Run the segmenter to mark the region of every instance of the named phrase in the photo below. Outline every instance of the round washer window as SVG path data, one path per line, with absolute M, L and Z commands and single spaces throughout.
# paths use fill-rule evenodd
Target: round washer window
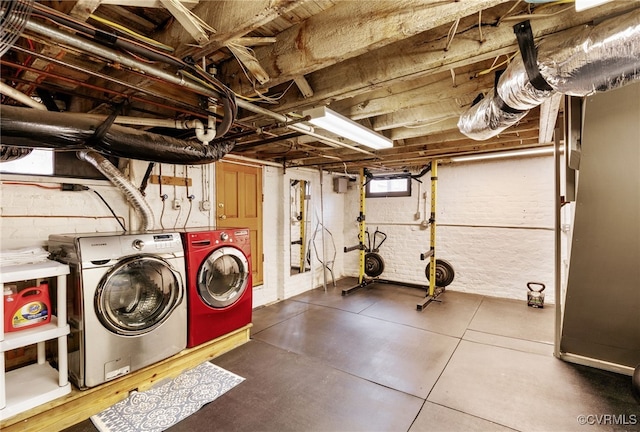
M 199 270 L 197 278 L 197 285 L 198 291 L 202 299 L 211 307 L 220 308 L 228 306 L 236 302 L 247 288 L 249 282 L 250 270 L 248 260 L 242 252 L 232 247 L 223 247 L 213 252 L 205 261 Z
M 167 319 L 182 299 L 182 284 L 179 274 L 163 259 L 151 256 L 136 256 L 122 260 L 111 269 L 103 278 L 96 292 L 95 300 L 96 314 L 106 328 L 118 334 L 134 336 L 151 331 Z

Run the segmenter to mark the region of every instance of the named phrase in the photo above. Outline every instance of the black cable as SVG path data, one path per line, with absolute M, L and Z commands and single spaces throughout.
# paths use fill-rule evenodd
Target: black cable
M 116 214 L 112 208 L 108 203 L 101 195 L 100 193 L 93 189 L 89 189 L 91 190 L 100 198 L 110 211 L 111 213 L 114 217 L 125 233 L 127 231 L 125 227 Z
M 93 41 L 114 48 L 119 48 L 134 52 L 153 60 L 160 61 L 190 72 L 203 79 L 213 87 L 216 97 L 220 97 L 224 112 L 224 116 L 216 133 L 216 137 L 220 137 L 226 134 L 230 129 L 237 117 L 237 105 L 235 93 L 229 88 L 216 78 L 195 66 L 195 61 L 190 57 L 180 59 L 133 40 L 105 32 L 85 23 L 64 15 L 53 9 L 37 4 L 36 11 L 47 18 L 85 34 Z

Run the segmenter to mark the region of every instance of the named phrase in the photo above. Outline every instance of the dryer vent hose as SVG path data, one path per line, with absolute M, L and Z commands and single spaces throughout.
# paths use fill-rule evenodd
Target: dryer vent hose
M 128 201 L 133 207 L 140 217 L 141 220 L 140 225 L 140 231 L 148 231 L 154 229 L 154 219 L 153 212 L 151 208 L 140 191 L 126 178 L 122 172 L 107 159 L 96 151 L 87 150 L 77 152 L 78 158 L 89 163 L 97 169 L 117 187 L 122 191 Z

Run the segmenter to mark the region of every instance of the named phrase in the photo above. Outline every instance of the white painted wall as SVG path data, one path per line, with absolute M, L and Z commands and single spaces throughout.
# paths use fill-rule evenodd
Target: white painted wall
M 553 160 L 550 156 L 525 159 L 467 163 L 440 167 L 438 186 L 438 223 L 437 256 L 451 262 L 457 275 L 449 289 L 510 298 L 526 299 L 526 281 L 538 281 L 546 284 L 546 302 L 553 302 Z M 0 217 L 1 249 L 46 245 L 49 234 L 121 231 L 106 207 L 92 191 L 66 192 L 54 188 L 70 180 L 1 175 Z M 264 211 L 264 285 L 254 287 L 254 307 L 290 297 L 323 284 L 323 268 L 314 255 L 312 271 L 304 274 L 290 275 L 291 218 L 289 201 L 291 178 L 311 181 L 311 236 L 320 218 L 320 174 L 317 170 L 263 167 Z M 413 196 L 408 198 L 367 199 L 367 223 L 372 233 L 378 227 L 390 236 L 381 250 L 386 266 L 383 278 L 426 285 L 425 263 L 418 256 L 429 249 L 429 230 L 420 228 L 420 221 L 429 215 L 429 197 L 419 199 L 417 183 L 413 181 Z M 214 224 L 214 210 L 200 210 L 200 201 L 214 202 L 214 165 L 184 167 L 162 164 L 162 175 L 189 176 L 194 181 L 188 192 L 184 187 L 163 186 L 162 193 L 168 195 L 163 207 L 159 185 L 148 184 L 146 196 L 154 212 L 156 228 L 176 229 Z M 345 195 L 333 192 L 333 175 L 323 173 L 324 224 L 333 234 L 336 252 L 333 268 L 336 280 L 345 275 L 357 276 L 357 252 L 343 254 L 343 247 L 357 244 L 358 194 L 354 186 Z M 127 228 L 137 227 L 138 221 L 120 192 L 106 181 L 77 181 L 99 191 L 126 223 Z M 147 163 L 135 161 L 126 170 L 135 185 L 140 185 Z M 325 243 L 328 262 L 333 256 L 333 244 L 327 235 Z M 422 192 L 429 190 L 429 173 L 423 179 Z M 181 202 L 181 210 L 173 210 L 172 203 L 175 198 Z M 187 195 L 195 195 L 190 213 Z M 327 283 L 331 284 L 331 275 L 326 272 Z M 153 174 L 159 174 L 160 167 L 156 165 Z M 421 219 L 414 219 L 419 208 Z
M 451 263 L 456 273 L 455 280 L 447 289 L 507 298 L 526 299 L 527 282 L 534 281 L 546 284 L 546 302 L 553 303 L 554 241 L 553 229 L 554 177 L 553 157 L 544 156 L 531 158 L 470 162 L 440 166 L 438 171 L 436 256 Z M 413 181 L 412 197 L 370 198 L 366 200 L 366 221 L 371 234 L 378 228 L 389 236 L 379 251 L 385 262 L 385 269 L 380 278 L 420 284 L 428 284 L 424 271 L 427 262 L 419 259 L 420 253 L 429 251 L 430 231 L 419 226 L 423 218 L 429 219 L 430 205 L 430 172 L 423 177 L 419 202 L 418 183 Z M 349 191 L 345 208 L 345 237 L 350 246 L 357 243 L 358 194 L 356 188 Z M 357 252 L 353 251 L 345 260 L 345 273 L 357 276 Z M 422 194 L 427 191 L 426 206 Z M 420 219 L 415 217 L 419 209 Z
M 100 232 L 122 232 L 120 225 L 116 222 L 107 207 L 93 191 L 98 191 L 124 223 L 128 231 L 139 230 L 139 218 L 128 204 L 122 193 L 107 181 L 39 177 L 2 174 L 1 199 L 0 210 L 2 249 L 8 249 L 32 246 L 46 246 L 49 234 Z M 161 168 L 163 176 L 191 177 L 194 183 L 188 190 L 184 187 L 158 185 L 149 183 L 145 191 L 147 200 L 154 213 L 154 229 L 178 230 L 186 227 L 209 226 L 213 220 L 213 209 L 204 212 L 199 209 L 199 201 L 212 199 L 213 166 L 177 166 L 166 164 L 156 164 L 153 173 L 159 174 Z M 134 185 L 140 185 L 147 166 L 144 162 L 134 161 L 124 169 Z M 61 191 L 61 183 L 74 183 L 89 186 L 92 190 L 82 191 Z M 174 210 L 172 205 L 174 200 L 180 201 L 180 209 Z M 164 202 L 160 197 L 162 193 L 168 195 Z M 191 202 L 187 195 L 195 195 Z
M 333 176 L 323 172 L 321 189 L 320 171 L 305 169 L 288 169 L 284 175 L 282 192 L 284 197 L 282 206 L 285 211 L 281 220 L 281 228 L 284 240 L 284 264 L 282 268 L 283 278 L 282 290 L 279 295 L 280 299 L 288 298 L 324 284 L 325 280 L 321 260 L 330 265 L 333 260 L 333 272 L 336 280 L 344 275 L 342 253 L 344 245 L 342 241 L 343 223 L 344 194 L 333 193 Z M 291 275 L 291 240 L 297 240 L 299 235 L 292 239 L 291 224 L 295 224 L 295 229 L 299 230 L 298 221 L 294 222 L 291 212 L 291 180 L 308 180 L 311 185 L 311 198 L 308 208 L 308 240 L 312 240 L 316 229 L 315 242 L 315 248 L 311 246 L 311 268 L 308 272 Z M 325 258 L 322 258 L 322 232 L 320 228 L 320 221 L 324 219 L 324 225 L 332 235 L 325 232 Z M 330 272 L 326 270 L 326 282 L 329 286 L 332 282 Z M 320 260 L 316 254 L 316 249 L 320 256 Z
M 99 192 L 111 206 L 129 231 L 138 229 L 139 218 L 129 206 L 121 192 L 107 181 L 84 180 L 12 175 L 2 174 L 0 192 L 0 226 L 1 238 L 0 249 L 14 249 L 35 246 L 46 246 L 50 234 L 97 232 L 123 232 L 106 206 L 93 191 Z M 314 170 L 290 169 L 284 174 L 281 168 L 265 166 L 263 172 L 264 284 L 254 287 L 254 308 L 287 298 L 323 284 L 322 266 L 314 255 L 311 272 L 290 276 L 290 209 L 288 205 L 290 194 L 290 179 L 305 179 L 311 182 L 310 231 L 311 236 L 320 218 L 320 174 Z M 158 185 L 149 183 L 145 191 L 147 200 L 153 211 L 155 229 L 176 230 L 193 227 L 213 226 L 215 222 L 215 165 L 181 166 L 157 163 L 152 173 L 158 175 L 162 169 L 162 176 L 187 177 L 193 179 L 190 187 Z M 341 234 L 343 229 L 343 195 L 332 193 L 332 176 L 324 174 L 324 200 L 325 226 L 336 235 L 337 249 L 342 252 Z M 134 185 L 140 185 L 148 163 L 132 160 L 123 170 Z M 60 191 L 62 182 L 88 185 L 92 190 L 70 192 Z M 341 252 L 333 264 L 336 279 L 343 275 Z M 211 202 L 211 210 L 201 210 L 201 201 Z M 180 209 L 173 209 L 174 199 L 180 203 Z M 318 235 L 318 247 L 321 252 L 321 243 Z M 331 242 L 327 239 L 327 252 Z M 331 282 L 330 273 L 326 279 Z

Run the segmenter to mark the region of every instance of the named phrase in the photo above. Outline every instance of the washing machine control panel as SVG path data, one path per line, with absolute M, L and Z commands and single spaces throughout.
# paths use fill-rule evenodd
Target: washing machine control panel
M 145 245 L 144 241 L 140 239 L 137 239 L 132 242 L 133 249 L 134 248 L 138 250 L 142 250 L 143 249 Z
M 228 240 L 229 239 L 229 235 L 225 232 L 223 232 L 220 234 L 220 238 L 223 242 Z

